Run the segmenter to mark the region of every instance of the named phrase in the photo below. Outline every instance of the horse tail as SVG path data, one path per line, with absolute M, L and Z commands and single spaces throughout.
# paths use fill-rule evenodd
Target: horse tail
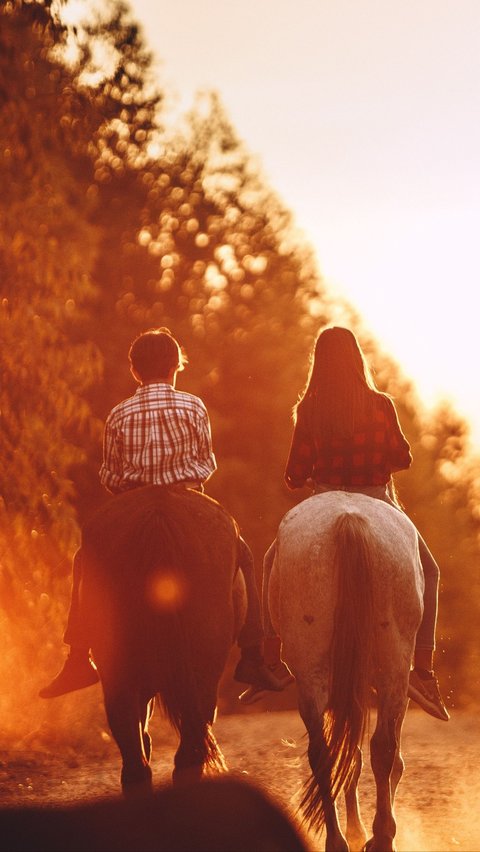
M 337 584 L 336 604 L 330 653 L 330 672 L 329 697 L 322 719 L 322 730 L 310 745 L 315 767 L 311 781 L 307 785 L 302 803 L 306 819 L 320 829 L 326 820 L 321 800 L 325 797 L 334 801 L 351 779 L 354 771 L 356 750 L 361 745 L 369 717 L 372 662 L 374 646 L 374 631 L 372 573 L 374 546 L 368 521 L 359 514 L 350 512 L 340 515 L 333 524 L 334 567 Z
M 195 749 L 198 753 L 198 764 L 202 763 L 205 769 L 220 772 L 228 771 L 225 759 L 212 730 L 213 712 L 206 708 L 199 689 L 199 684 L 195 677 L 192 650 L 193 637 L 188 629 L 182 613 L 178 612 L 169 621 L 169 635 L 168 639 L 169 659 L 167 664 L 164 657 L 162 688 L 157 692 L 157 701 L 173 727 L 186 743 L 188 739 L 195 743 Z
M 198 559 L 198 545 L 193 536 L 186 538 L 183 526 L 178 523 L 171 506 L 168 514 L 156 505 L 144 513 L 137 525 L 140 541 L 139 552 L 144 555 L 146 574 L 153 568 L 153 577 L 158 575 L 158 555 L 166 571 L 169 587 L 168 591 L 178 589 L 178 602 L 174 593 L 172 603 L 149 615 L 145 625 L 148 640 L 150 663 L 159 684 L 157 700 L 172 725 L 186 743 L 191 741 L 198 756 L 198 763 L 211 770 L 226 771 L 226 763 L 212 731 L 213 716 L 215 708 L 212 704 L 213 699 L 204 680 L 205 673 L 198 672 L 194 653 L 195 639 L 195 629 L 191 623 L 191 610 L 183 599 L 182 591 L 188 588 L 189 581 L 184 565 L 194 565 Z

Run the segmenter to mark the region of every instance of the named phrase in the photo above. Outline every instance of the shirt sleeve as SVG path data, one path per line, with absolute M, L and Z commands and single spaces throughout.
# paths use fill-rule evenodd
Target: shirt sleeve
M 121 491 L 121 486 L 123 469 L 121 458 L 121 449 L 118 432 L 111 415 L 107 419 L 105 426 L 103 440 L 103 461 L 99 473 L 101 484 L 109 491 L 113 493 L 117 493 Z
M 392 472 L 402 470 L 409 468 L 412 462 L 412 456 L 409 444 L 402 431 L 394 404 L 390 399 L 386 398 L 387 404 L 386 408 L 387 420 L 387 434 L 389 457 Z
M 312 438 L 297 420 L 294 430 L 285 472 L 285 482 L 290 489 L 301 488 L 312 474 L 314 459 L 314 448 Z
M 198 447 L 199 477 L 202 481 L 206 481 L 217 469 L 216 459 L 213 451 L 212 442 L 211 427 L 208 413 L 206 407 L 202 406 L 199 411 L 197 438 L 198 438 Z

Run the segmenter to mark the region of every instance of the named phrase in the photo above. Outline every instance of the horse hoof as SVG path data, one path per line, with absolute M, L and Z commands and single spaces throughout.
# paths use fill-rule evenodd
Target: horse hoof
M 129 770 L 122 768 L 121 777 L 121 785 L 124 796 L 129 798 L 151 794 L 153 792 L 152 773 L 149 766 L 146 766 L 141 769 Z
M 172 776 L 172 781 L 175 786 L 195 783 L 201 780 L 203 776 L 203 766 L 194 766 L 180 769 L 174 769 Z
M 381 847 L 375 846 L 375 838 L 372 836 L 365 844 L 361 852 L 382 852 L 387 849 L 383 843 Z M 389 848 L 391 852 L 395 852 L 395 846 L 390 844 Z

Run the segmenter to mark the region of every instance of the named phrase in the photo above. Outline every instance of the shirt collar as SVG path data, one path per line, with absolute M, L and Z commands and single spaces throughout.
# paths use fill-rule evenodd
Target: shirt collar
M 150 382 L 142 385 L 137 388 L 136 392 L 137 394 L 141 393 L 146 392 L 150 389 L 160 388 L 164 388 L 174 390 L 174 388 L 172 384 L 168 382 Z

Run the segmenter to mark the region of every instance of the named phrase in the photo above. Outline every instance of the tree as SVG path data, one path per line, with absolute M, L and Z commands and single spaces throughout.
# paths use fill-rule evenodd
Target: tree
M 119 179 L 101 190 L 104 237 L 95 274 L 101 285 L 99 323 L 116 331 L 108 340 L 96 339 L 107 360 L 105 382 L 95 402 L 102 417 L 113 404 L 132 390 L 125 354 L 133 336 L 151 325 L 171 326 L 191 356 L 187 387 L 203 396 L 211 412 L 216 450 L 220 461 L 219 472 L 211 484 L 216 493 L 247 525 L 252 523 L 252 492 L 260 495 L 266 482 L 274 481 L 273 494 L 283 492 L 280 458 L 286 454 L 290 427 L 290 410 L 301 382 L 297 365 L 305 360 L 320 320 L 328 318 L 328 307 L 322 307 L 323 288 L 310 253 L 295 233 L 290 214 L 268 187 L 230 125 L 217 96 L 204 96 L 187 120 L 186 131 L 166 141 L 159 133 L 156 158 L 127 169 Z M 271 534 L 279 511 L 271 506 L 269 526 L 265 527 L 260 507 L 254 522 L 260 551 Z M 285 407 L 284 392 L 290 385 L 291 400 Z M 242 411 L 242 429 L 238 428 L 238 411 Z
M 0 125 L 2 137 L 0 227 L 2 298 L 0 324 L 2 373 L 0 447 L 1 456 L 0 479 L 2 524 L 0 530 L 0 582 L 2 605 L 0 615 L 4 645 L 0 666 L 4 681 L 12 682 L 12 672 L 23 666 L 27 671 L 36 655 L 40 671 L 51 650 L 50 635 L 63 616 L 62 605 L 66 595 L 70 556 L 78 540 L 78 527 L 73 503 L 72 465 L 84 462 L 83 435 L 99 430 L 85 398 L 86 389 L 101 373 L 101 359 L 96 345 L 78 335 L 78 323 L 96 295 L 91 276 L 98 236 L 89 216 L 90 202 L 83 179 L 89 168 L 87 149 L 93 121 L 88 99 L 75 86 L 71 72 L 54 57 L 55 50 L 65 42 L 65 31 L 53 18 L 47 5 L 35 3 L 6 3 L 1 10 L 0 45 Z M 16 691 L 4 690 L 14 701 L 25 702 L 25 691 L 14 677 Z
M 395 476 L 402 504 L 428 544 L 440 567 L 439 611 L 438 617 L 436 665 L 445 695 L 452 706 L 465 705 L 478 696 L 478 649 L 475 626 L 480 608 L 480 587 L 478 569 L 480 538 L 479 496 L 480 476 L 480 460 L 471 453 L 468 425 L 446 402 L 429 414 L 418 397 L 411 381 L 403 376 L 397 364 L 384 353 L 375 352 L 375 341 L 371 340 L 366 344 L 377 367 L 377 380 L 381 387 L 393 395 L 404 431 L 411 445 L 413 460 L 412 468 Z
M 457 693 L 465 697 L 477 688 L 466 675 L 474 655 L 470 625 L 478 615 L 478 464 L 469 457 L 463 423 L 451 412 L 439 411 L 427 425 L 424 411 L 409 382 L 363 327 L 354 310 L 333 300 L 321 280 L 311 251 L 296 231 L 291 214 L 269 186 L 233 128 L 217 94 L 203 93 L 181 127 L 164 129 L 161 122 L 162 95 L 152 82 L 150 60 L 138 28 L 123 3 L 109 3 L 101 15 L 75 31 L 67 31 L 54 16 L 49 2 L 4 3 L 0 36 L 0 88 L 3 149 L 0 245 L 4 299 L 2 309 L 2 427 L 0 438 L 4 527 L 0 533 L 3 612 L 15 616 L 1 625 L 11 634 L 15 619 L 24 625 L 30 648 L 62 626 L 71 553 L 79 534 L 78 521 L 102 498 L 98 481 L 101 423 L 111 406 L 134 390 L 125 356 L 133 336 L 151 326 L 167 325 L 186 347 L 191 363 L 179 382 L 205 399 L 211 415 L 219 469 L 208 488 L 237 518 L 254 550 L 258 566 L 284 512 L 308 493 L 289 494 L 282 481 L 292 426 L 290 412 L 306 379 L 308 358 L 317 330 L 330 321 L 352 326 L 377 369 L 379 385 L 394 395 L 416 459 L 412 471 L 398 477 L 402 500 L 441 563 L 443 583 L 439 630 L 449 663 L 455 661 Z M 470 595 L 466 603 L 460 577 L 467 577 Z M 46 642 L 45 660 L 56 652 Z

